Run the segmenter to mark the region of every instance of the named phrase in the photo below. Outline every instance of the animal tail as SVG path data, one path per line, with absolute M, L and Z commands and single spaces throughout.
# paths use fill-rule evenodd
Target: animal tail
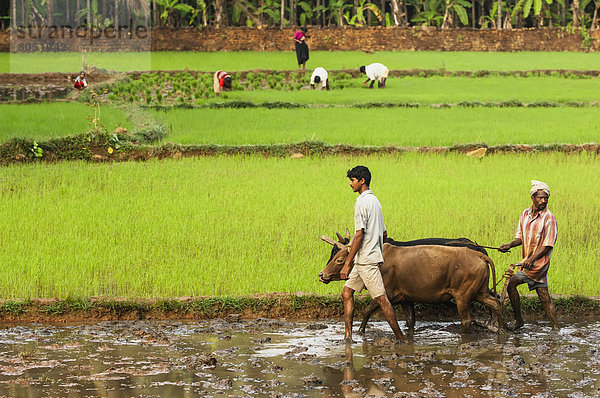
M 495 265 L 490 257 L 486 255 L 481 255 L 482 259 L 486 262 L 491 271 L 492 277 L 492 291 L 494 292 L 494 296 L 497 298 L 498 296 L 496 288 L 496 278 Z

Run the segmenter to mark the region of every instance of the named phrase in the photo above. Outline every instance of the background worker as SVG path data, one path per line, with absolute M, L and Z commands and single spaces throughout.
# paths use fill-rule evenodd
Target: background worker
M 559 329 L 555 308 L 548 292 L 547 275 L 553 250 L 557 237 L 557 222 L 555 216 L 547 208 L 550 191 L 548 185 L 540 181 L 532 180 L 530 194 L 532 202 L 532 206 L 524 210 L 520 217 L 514 240 L 499 247 L 500 252 L 507 252 L 510 248 L 522 245 L 522 253 L 523 257 L 521 270 L 510 276 L 507 289 L 515 318 L 514 329 L 521 328 L 524 324 L 520 309 L 520 297 L 517 291 L 517 286 L 524 283 L 528 284 L 529 291 L 535 289 L 553 329 Z
M 305 70 L 305 65 L 309 58 L 309 50 L 308 46 L 306 42 L 307 34 L 307 27 L 302 27 L 296 31 L 293 38 L 294 40 L 297 59 L 298 67 L 300 69 Z
M 321 85 L 320 89 L 326 88 L 326 90 L 330 90 L 328 78 L 328 73 L 325 69 L 321 67 L 317 67 L 313 72 L 311 76 L 310 85 L 311 89 L 315 89 L 315 84 L 319 84 Z
M 227 72 L 223 71 L 217 71 L 214 75 L 214 91 L 217 97 L 218 97 L 221 91 L 232 91 L 232 78 Z
M 389 74 L 388 68 L 384 65 L 380 63 L 373 63 L 366 66 L 362 66 L 359 68 L 360 72 L 367 75 L 367 80 L 362 84 L 365 85 L 370 81 L 370 85 L 369 88 L 373 88 L 374 83 L 377 79 L 378 83 L 378 88 L 385 88 L 386 80 Z
M 74 87 L 79 90 L 82 90 L 86 88 L 88 84 L 86 79 L 86 75 L 85 71 L 81 71 L 79 75 L 75 78 L 74 83 Z
M 377 301 L 388 323 L 399 341 L 407 341 L 399 328 L 395 312 L 387 296 L 380 271 L 380 267 L 383 262 L 383 243 L 388 234 L 384 223 L 381 205 L 369 187 L 372 175 L 366 166 L 357 166 L 347 172 L 347 176 L 350 180 L 350 187 L 359 194 L 355 206 L 355 233 L 345 263 L 340 272 L 340 278 L 347 281 L 344 286 L 342 293 L 344 308 L 345 336 L 346 342 L 352 342 L 352 325 L 354 309 L 354 292 L 362 290 L 366 287 L 373 299 Z

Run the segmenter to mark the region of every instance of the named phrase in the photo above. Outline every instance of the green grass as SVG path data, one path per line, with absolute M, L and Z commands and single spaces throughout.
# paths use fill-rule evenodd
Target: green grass
M 331 144 L 425 146 L 450 146 L 461 143 L 485 143 L 489 145 L 512 144 L 583 143 L 599 141 L 600 129 L 597 122 L 598 108 L 459 108 L 439 109 L 427 108 L 358 109 L 342 108 L 300 109 L 231 109 L 213 110 L 207 109 L 159 111 L 155 112 L 156 117 L 170 127 L 170 133 L 164 141 L 185 144 L 230 144 L 234 145 L 251 144 L 290 143 L 308 140 L 316 140 Z
M 5 104 L 0 104 L 0 112 L 2 116 L 2 123 L 0 123 L 0 143 L 15 137 L 39 139 L 64 136 L 89 131 L 88 118 L 92 113 L 90 107 L 84 104 L 75 102 L 69 103 L 57 102 L 55 103 L 23 104 L 19 105 Z M 131 124 L 127 119 L 127 115 L 122 111 L 106 106 L 101 106 L 100 121 L 111 132 L 119 125 L 131 129 Z
M 531 203 L 528 195 L 530 178 L 546 181 L 552 189 L 549 208 L 557 215 L 559 235 L 550 271 L 550 289 L 553 294 L 600 295 L 600 285 L 595 278 L 599 235 L 600 202 L 594 199 L 600 183 L 597 156 L 552 154 L 491 156 L 480 160 L 457 155 L 428 155 L 410 154 L 399 156 L 288 159 L 252 157 L 217 157 L 131 163 L 100 164 L 69 163 L 4 167 L 0 188 L 0 241 L 0 262 L 6 271 L 0 274 L 0 298 L 119 296 L 124 297 L 165 297 L 199 295 L 232 295 L 268 292 L 290 292 L 339 293 L 342 284 L 321 285 L 316 279 L 329 255 L 330 247 L 318 238 L 323 233 L 330 235 L 352 225 L 355 196 L 348 186 L 345 171 L 358 163 L 369 165 L 374 175 L 372 187 L 381 201 L 390 236 L 402 240 L 430 237 L 468 237 L 486 245 L 497 245 L 512 240 L 520 212 Z M 518 248 L 509 254 L 491 253 L 499 271 L 521 258 Z
M 415 68 L 457 70 L 497 70 L 501 71 L 543 69 L 560 69 L 593 70 L 598 69 L 600 54 L 593 52 L 588 53 L 578 52 L 436 52 L 429 51 L 409 52 L 396 51 L 376 52 L 371 54 L 355 51 L 311 51 L 307 68 L 320 66 L 330 69 L 356 69 L 360 66 L 374 62 L 382 62 L 391 69 L 411 69 Z M 140 70 L 182 70 L 187 67 L 192 70 L 214 71 L 221 69 L 232 71 L 255 69 L 267 69 L 288 70 L 297 68 L 295 53 L 290 52 L 163 52 L 141 53 L 86 53 L 86 63 L 105 69 L 121 71 Z M 11 55 L 7 53 L 0 53 L 0 72 L 26 73 L 57 72 L 77 72 L 81 67 L 81 54 L 75 53 L 47 54 L 43 53 Z M 10 63 L 6 61 L 10 56 Z

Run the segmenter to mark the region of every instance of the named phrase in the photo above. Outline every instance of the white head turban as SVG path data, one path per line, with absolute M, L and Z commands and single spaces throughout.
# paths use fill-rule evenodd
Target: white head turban
M 550 193 L 550 190 L 547 184 L 543 182 L 535 180 L 531 180 L 532 187 L 531 188 L 530 192 L 530 196 L 536 195 L 537 191 L 541 190 L 548 194 L 549 197 Z

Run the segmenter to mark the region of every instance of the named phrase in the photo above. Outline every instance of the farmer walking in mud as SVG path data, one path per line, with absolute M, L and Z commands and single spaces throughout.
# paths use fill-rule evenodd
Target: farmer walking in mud
M 522 245 L 522 253 L 523 257 L 521 270 L 512 275 L 512 271 L 507 271 L 510 276 L 507 289 L 514 312 L 515 321 L 514 329 L 521 328 L 524 324 L 520 309 L 520 297 L 517 291 L 517 286 L 527 282 L 530 291 L 535 289 L 553 329 L 559 329 L 555 308 L 548 291 L 547 274 L 554 245 L 557 238 L 557 220 L 551 211 L 547 209 L 550 192 L 548 185 L 540 181 L 532 180 L 530 194 L 532 202 L 532 206 L 524 210 L 520 217 L 514 240 L 509 243 L 503 244 L 498 248 L 502 252 L 507 252 L 510 248 Z
M 350 187 L 359 194 L 355 206 L 355 234 L 352 240 L 348 255 L 340 274 L 341 280 L 347 280 L 342 291 L 344 307 L 345 337 L 346 342 L 352 342 L 352 327 L 354 308 L 354 292 L 362 290 L 366 287 L 372 298 L 378 302 L 388 323 L 399 341 L 407 341 L 399 328 L 395 312 L 387 296 L 379 267 L 383 264 L 383 243 L 388 234 L 384 223 L 381 205 L 369 187 L 371 180 L 371 174 L 368 168 L 364 166 L 357 166 L 347 172 L 347 176 L 350 180 Z

